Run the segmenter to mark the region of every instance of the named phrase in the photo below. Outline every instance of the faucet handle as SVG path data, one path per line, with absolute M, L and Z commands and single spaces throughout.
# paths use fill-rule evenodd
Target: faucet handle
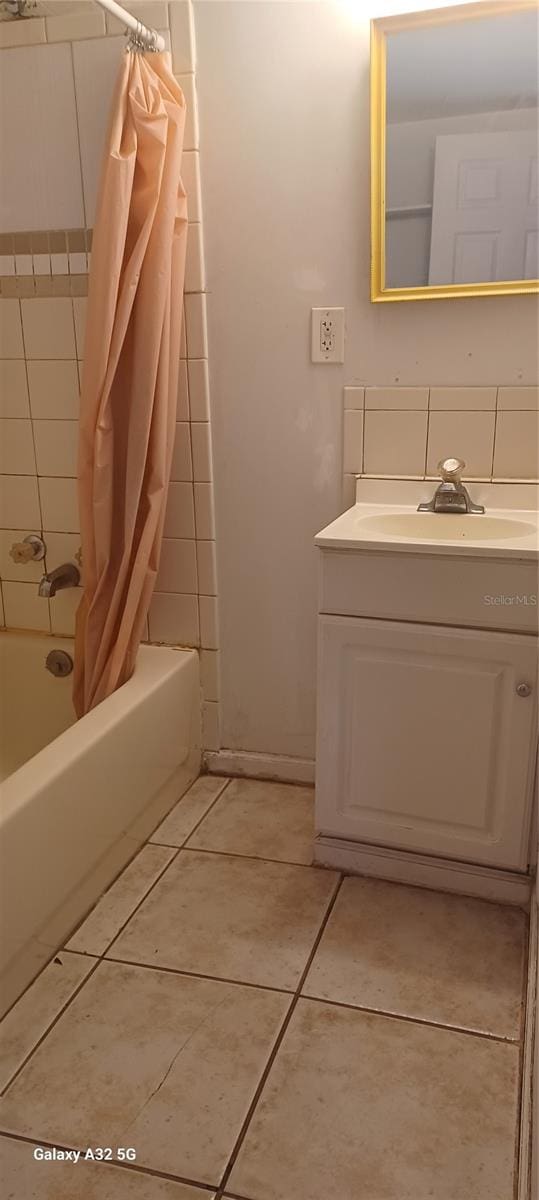
M 13 543 L 9 552 L 10 556 L 15 563 L 24 564 L 33 561 L 38 561 L 44 558 L 46 551 L 46 547 L 42 538 L 34 534 L 30 534 L 21 542 Z
M 457 484 L 461 482 L 461 474 L 466 465 L 465 461 L 457 458 L 448 458 L 438 462 L 437 469 L 441 477 L 444 482 L 451 482 Z

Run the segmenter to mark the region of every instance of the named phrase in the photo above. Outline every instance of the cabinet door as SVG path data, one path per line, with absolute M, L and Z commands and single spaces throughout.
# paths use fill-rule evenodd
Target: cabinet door
M 536 638 L 529 636 L 341 617 L 320 617 L 318 704 L 316 821 L 318 832 L 475 862 L 521 869 L 526 867 L 535 757 L 536 707 Z M 516 689 L 522 681 L 532 686 L 531 695 L 520 697 Z

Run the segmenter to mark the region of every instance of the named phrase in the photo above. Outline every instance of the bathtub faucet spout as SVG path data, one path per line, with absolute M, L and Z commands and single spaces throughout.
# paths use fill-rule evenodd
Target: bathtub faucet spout
M 77 565 L 73 562 L 68 562 L 61 565 L 43 576 L 39 584 L 38 593 L 40 596 L 49 598 L 54 596 L 58 590 L 70 587 L 77 587 L 80 582 L 80 571 Z

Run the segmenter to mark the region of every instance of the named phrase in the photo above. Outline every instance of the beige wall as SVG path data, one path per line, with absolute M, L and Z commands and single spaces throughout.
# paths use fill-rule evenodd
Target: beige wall
M 118 60 L 126 43 L 120 25 L 91 2 L 47 4 L 51 18 L 0 22 L 0 138 L 3 158 L 13 169 L 2 177 L 0 211 L 0 369 L 0 593 L 6 626 L 72 634 L 78 594 L 65 590 L 49 601 L 36 594 L 43 564 L 15 565 L 8 554 L 12 543 L 42 529 L 47 545 L 46 568 L 51 569 L 77 552 L 79 542 L 76 485 L 79 380 L 84 339 L 86 252 L 54 254 L 43 233 L 76 226 L 80 235 L 93 225 L 99 163 Z M 174 69 L 189 101 L 184 168 L 190 215 L 184 329 L 174 460 L 160 573 L 150 612 L 148 638 L 155 642 L 201 646 L 206 746 L 218 745 L 218 644 L 213 496 L 204 273 L 200 195 L 199 140 L 195 87 L 195 55 L 191 7 L 187 0 L 150 0 L 127 6 L 163 32 L 171 48 Z M 34 254 L 29 232 L 40 231 Z M 26 240 L 9 238 L 25 231 Z
M 312 536 L 338 513 L 341 503 L 342 447 L 342 385 L 493 386 L 537 383 L 536 298 L 514 297 L 370 305 L 369 296 L 369 23 L 353 16 L 369 6 L 338 3 L 251 3 L 205 0 L 194 5 L 198 56 L 197 78 L 204 157 L 202 174 L 208 283 L 222 653 L 222 744 L 227 747 L 286 755 L 314 755 L 317 576 Z M 326 304 L 346 307 L 347 334 L 345 366 L 312 366 L 309 357 L 310 308 Z

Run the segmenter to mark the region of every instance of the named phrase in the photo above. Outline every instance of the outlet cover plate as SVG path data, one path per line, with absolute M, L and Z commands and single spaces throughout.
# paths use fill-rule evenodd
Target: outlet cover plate
M 316 363 L 344 363 L 344 308 L 312 308 L 312 317 L 311 362 Z

